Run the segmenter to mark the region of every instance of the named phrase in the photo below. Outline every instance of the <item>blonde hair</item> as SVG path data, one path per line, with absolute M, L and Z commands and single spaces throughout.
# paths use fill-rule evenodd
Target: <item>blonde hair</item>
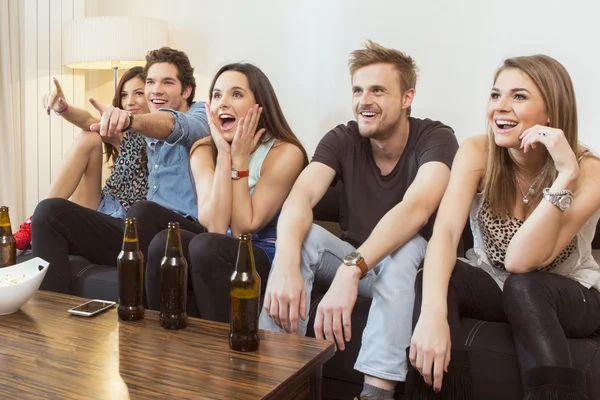
M 391 64 L 399 71 L 401 93 L 405 93 L 408 89 L 414 89 L 416 85 L 418 69 L 414 60 L 409 56 L 398 50 L 386 48 L 370 40 L 365 43 L 365 48 L 353 51 L 348 63 L 351 76 L 359 69 L 377 63 L 386 63 Z M 407 116 L 410 116 L 411 110 L 411 106 L 407 110 Z
M 578 156 L 581 152 L 578 143 L 578 129 L 576 101 L 572 81 L 564 66 L 554 59 L 545 55 L 533 55 L 506 59 L 503 64 L 497 71 L 494 77 L 494 83 L 503 71 L 510 69 L 518 69 L 527 75 L 534 83 L 541 94 L 549 120 L 549 126 L 563 131 L 568 142 L 573 151 Z M 506 216 L 513 208 L 517 190 L 515 176 L 515 170 L 508 149 L 496 145 L 493 132 L 490 125 L 488 136 L 487 164 L 483 181 L 483 193 L 493 213 L 497 215 Z M 557 175 L 553 159 L 547 154 L 539 181 L 540 188 L 551 186 Z M 540 201 L 542 193 L 539 189 L 531 201 Z

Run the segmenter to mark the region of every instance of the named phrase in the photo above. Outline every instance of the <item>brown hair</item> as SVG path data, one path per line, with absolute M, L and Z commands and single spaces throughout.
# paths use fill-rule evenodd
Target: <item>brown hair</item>
M 578 143 L 578 129 L 576 101 L 572 81 L 564 66 L 554 59 L 545 55 L 534 55 L 506 59 L 494 76 L 494 84 L 502 72 L 509 69 L 518 69 L 527 75 L 534 83 L 541 94 L 549 120 L 549 126 L 563 131 L 571 148 L 577 156 L 581 153 Z M 483 183 L 483 193 L 493 212 L 497 215 L 507 216 L 513 208 L 517 190 L 515 176 L 515 170 L 508 149 L 496 145 L 493 132 L 490 125 L 488 142 L 487 163 Z M 547 153 L 545 162 L 539 180 L 540 187 L 550 187 L 557 174 L 552 158 Z M 540 189 L 532 199 L 539 202 L 542 194 Z
M 175 65 L 178 71 L 177 77 L 182 86 L 182 94 L 188 87 L 192 88 L 190 95 L 187 99 L 188 106 L 192 105 L 194 100 L 196 87 L 196 82 L 193 74 L 194 70 L 186 53 L 169 47 L 162 47 L 161 49 L 149 51 L 146 56 L 146 65 L 144 70 L 146 74 L 152 65 L 158 63 L 169 63 Z
M 224 66 L 216 73 L 210 86 L 209 93 L 209 98 L 212 99 L 215 84 L 220 75 L 228 71 L 235 71 L 244 74 L 248 80 L 250 88 L 255 98 L 257 104 L 264 108 L 258 124 L 257 130 L 264 128 L 271 137 L 294 145 L 300 149 L 304 156 L 304 164 L 308 164 L 308 156 L 303 146 L 290 127 L 282 111 L 274 90 L 268 78 L 259 68 L 252 64 L 248 63 L 233 63 Z M 214 161 L 216 158 L 217 150 L 215 144 L 211 140 L 212 144 Z M 264 141 L 264 136 L 260 139 Z
M 401 94 L 416 87 L 418 69 L 415 62 L 411 57 L 400 51 L 395 49 L 386 48 L 370 40 L 365 43 L 365 48 L 353 51 L 348 63 L 351 76 L 359 69 L 377 63 L 385 63 L 392 64 L 397 70 L 399 74 Z M 411 106 L 407 110 L 407 116 L 411 115 Z
M 112 106 L 123 110 L 121 95 L 125 84 L 132 79 L 138 78 L 145 82 L 145 78 L 146 76 L 143 68 L 139 66 L 136 66 L 125 72 L 118 83 L 117 88 L 113 97 L 112 102 Z M 118 155 L 117 149 L 111 144 L 106 142 L 104 144 L 107 163 L 111 158 L 114 164 Z M 140 162 L 145 166 L 147 159 L 146 149 L 143 147 Z

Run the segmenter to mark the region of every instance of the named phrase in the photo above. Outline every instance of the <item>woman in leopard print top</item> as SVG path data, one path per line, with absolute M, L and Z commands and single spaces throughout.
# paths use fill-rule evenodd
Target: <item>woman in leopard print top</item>
M 442 385 L 442 377 L 445 372 L 454 377 L 449 381 L 469 388 L 468 355 L 450 347 L 450 331 L 457 328 L 460 316 L 507 323 L 511 325 L 526 399 L 587 399 L 584 372 L 573 368 L 566 337 L 587 337 L 600 328 L 600 268 L 591 255 L 591 244 L 600 214 L 600 160 L 578 144 L 576 105 L 571 79 L 562 65 L 546 55 L 508 58 L 496 74 L 488 105 L 489 134 L 468 139 L 461 145 L 454 162 L 449 185 L 441 204 L 425 260 L 424 273 L 418 276 L 415 315 L 419 317 L 414 330 L 410 351 L 409 398 L 416 399 L 432 390 L 449 391 L 448 384 Z M 456 260 L 456 249 L 466 220 L 470 216 L 475 248 L 464 259 Z M 473 398 L 473 393 L 466 389 L 464 398 Z
M 54 78 L 55 90 L 44 96 L 43 103 L 49 115 L 51 110 L 82 130 L 75 139 L 70 154 L 63 160 L 63 164 L 46 197 L 70 199 L 77 204 L 117 218 L 124 218 L 129 207 L 137 201 L 146 199 L 148 171 L 147 166 L 146 143 L 141 135 L 130 131 L 117 138 L 102 137 L 95 132 L 89 132 L 90 125 L 100 121 L 87 111 L 68 104 L 59 82 Z M 113 106 L 127 110 L 134 114 L 148 113 L 149 111 L 144 93 L 145 75 L 143 67 L 134 67 L 126 72 L 119 82 L 112 102 Z M 31 216 L 14 234 L 19 251 L 27 249 L 31 243 Z M 107 162 L 112 158 L 113 168 L 105 183 L 105 187 L 101 189 L 102 167 L 102 148 L 104 144 Z

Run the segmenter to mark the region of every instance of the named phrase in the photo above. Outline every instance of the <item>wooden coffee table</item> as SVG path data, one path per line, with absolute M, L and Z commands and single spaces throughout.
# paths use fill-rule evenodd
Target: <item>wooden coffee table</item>
M 179 331 L 168 331 L 158 326 L 158 312 L 146 311 L 146 319 L 136 322 L 118 321 L 116 308 L 91 318 L 76 317 L 67 313 L 67 309 L 81 303 L 86 299 L 40 291 L 16 314 L 0 316 L 0 399 L 287 399 L 321 398 L 322 365 L 334 355 L 334 343 L 314 339 L 262 331 L 259 351 L 254 353 L 239 353 L 230 350 L 228 344 L 228 324 L 219 323 L 190 318 L 187 328 Z

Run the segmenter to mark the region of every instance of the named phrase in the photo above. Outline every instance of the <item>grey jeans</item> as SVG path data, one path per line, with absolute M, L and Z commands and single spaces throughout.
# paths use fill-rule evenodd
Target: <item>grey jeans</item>
M 418 267 L 425 256 L 427 243 L 420 235 L 416 235 L 402 246 L 394 251 L 369 272 L 367 276 L 359 282 L 358 295 L 373 298 L 366 326 L 363 333 L 361 349 L 354 368 L 363 373 L 391 381 L 404 381 L 407 373 L 407 363 L 405 349 L 409 346 L 412 329 L 412 316 L 414 300 L 414 284 Z M 305 282 L 306 294 L 306 311 L 310 310 L 310 303 L 313 284 L 327 288 L 332 282 L 344 256 L 355 249 L 352 245 L 343 241 L 320 226 L 313 224 L 303 243 L 301 255 L 301 272 Z M 272 331 L 283 332 L 263 309 L 260 316 L 259 328 Z M 299 319 L 299 334 L 305 336 L 308 322 L 308 317 L 306 321 Z

